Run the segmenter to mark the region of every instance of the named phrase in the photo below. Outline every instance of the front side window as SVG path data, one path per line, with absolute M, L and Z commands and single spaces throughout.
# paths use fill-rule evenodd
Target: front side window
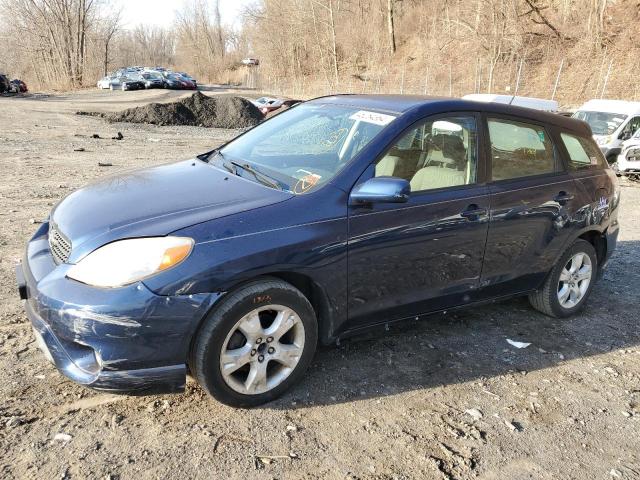
M 300 105 L 290 109 L 257 126 L 223 148 L 221 152 L 225 158 L 241 163 L 247 163 L 256 170 L 275 179 L 286 189 L 298 194 L 306 193 L 313 188 L 323 184 L 330 180 L 396 117 L 391 115 L 344 106 L 310 103 Z
M 604 167 L 604 160 L 599 149 L 589 140 L 568 134 L 562 132 L 561 138 L 569 155 L 569 169 L 574 171 L 588 169 Z
M 535 125 L 515 121 L 500 119 L 489 119 L 488 122 L 491 151 L 492 180 L 502 180 L 551 173 L 557 170 L 554 146 L 545 129 Z
M 627 115 L 621 114 L 603 112 L 587 111 L 578 111 L 574 113 L 573 117 L 588 123 L 594 135 L 612 135 L 627 118 Z
M 403 178 L 409 181 L 413 192 L 471 184 L 476 182 L 477 158 L 477 136 L 476 119 L 472 116 L 453 116 L 434 120 L 430 120 L 411 130 L 395 143 L 377 163 L 375 169 L 375 177 L 388 176 Z

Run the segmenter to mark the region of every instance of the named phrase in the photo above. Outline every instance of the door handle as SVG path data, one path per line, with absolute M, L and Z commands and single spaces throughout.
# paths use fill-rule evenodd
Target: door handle
M 574 197 L 575 196 L 564 191 L 561 191 L 554 198 L 555 201 L 561 204 L 565 203 L 573 199 Z
M 476 219 L 487 214 L 487 208 L 480 207 L 476 204 L 471 204 L 464 209 L 460 214 L 463 217 L 469 219 Z

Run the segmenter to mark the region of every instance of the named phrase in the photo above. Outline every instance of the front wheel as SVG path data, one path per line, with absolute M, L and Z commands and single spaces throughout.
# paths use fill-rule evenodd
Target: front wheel
M 275 399 L 300 380 L 312 360 L 317 342 L 317 325 L 315 313 L 307 298 L 298 290 L 289 284 L 277 279 L 268 279 L 248 284 L 236 291 L 228 294 L 205 320 L 198 333 L 191 352 L 190 367 L 199 384 L 212 396 L 223 403 L 236 407 L 252 407 Z
M 547 315 L 558 318 L 568 317 L 581 310 L 590 294 L 596 278 L 598 266 L 597 257 L 594 247 L 587 241 L 579 239 L 566 251 L 549 275 L 542 287 L 529 295 L 530 302 L 535 309 Z

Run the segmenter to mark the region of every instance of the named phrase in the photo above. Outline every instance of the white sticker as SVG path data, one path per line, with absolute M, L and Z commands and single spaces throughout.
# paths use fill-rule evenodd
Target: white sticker
M 383 126 L 387 125 L 395 119 L 396 117 L 389 115 L 368 111 L 358 111 L 349 117 L 350 119 L 355 120 L 361 121 L 378 125 Z

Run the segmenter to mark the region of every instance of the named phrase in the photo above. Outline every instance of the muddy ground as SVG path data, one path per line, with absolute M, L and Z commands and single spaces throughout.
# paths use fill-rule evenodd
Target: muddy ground
M 539 479 L 577 479 L 640 478 L 640 293 L 640 185 L 623 182 L 620 244 L 584 313 L 568 320 L 554 320 L 535 312 L 521 299 L 404 324 L 320 350 L 305 380 L 279 401 L 255 410 L 235 410 L 211 400 L 191 381 L 182 396 L 130 397 L 101 394 L 73 384 L 49 365 L 37 349 L 14 284 L 13 272 L 25 242 L 60 198 L 94 178 L 131 168 L 191 157 L 231 137 L 234 131 L 186 127 L 109 124 L 98 118 L 75 116 L 75 110 L 114 111 L 148 102 L 174 99 L 181 94 L 159 90 L 138 92 L 84 92 L 46 97 L 0 98 L 0 308 L 0 479 L 60 478 L 208 478 L 322 478 L 405 479 L 424 478 Z M 528 348 L 516 349 L 506 339 L 532 343 Z M 110 140 L 120 130 L 124 140 Z M 98 167 L 98 162 L 113 163 L 111 167 Z M 108 139 L 89 138 L 96 133 Z

